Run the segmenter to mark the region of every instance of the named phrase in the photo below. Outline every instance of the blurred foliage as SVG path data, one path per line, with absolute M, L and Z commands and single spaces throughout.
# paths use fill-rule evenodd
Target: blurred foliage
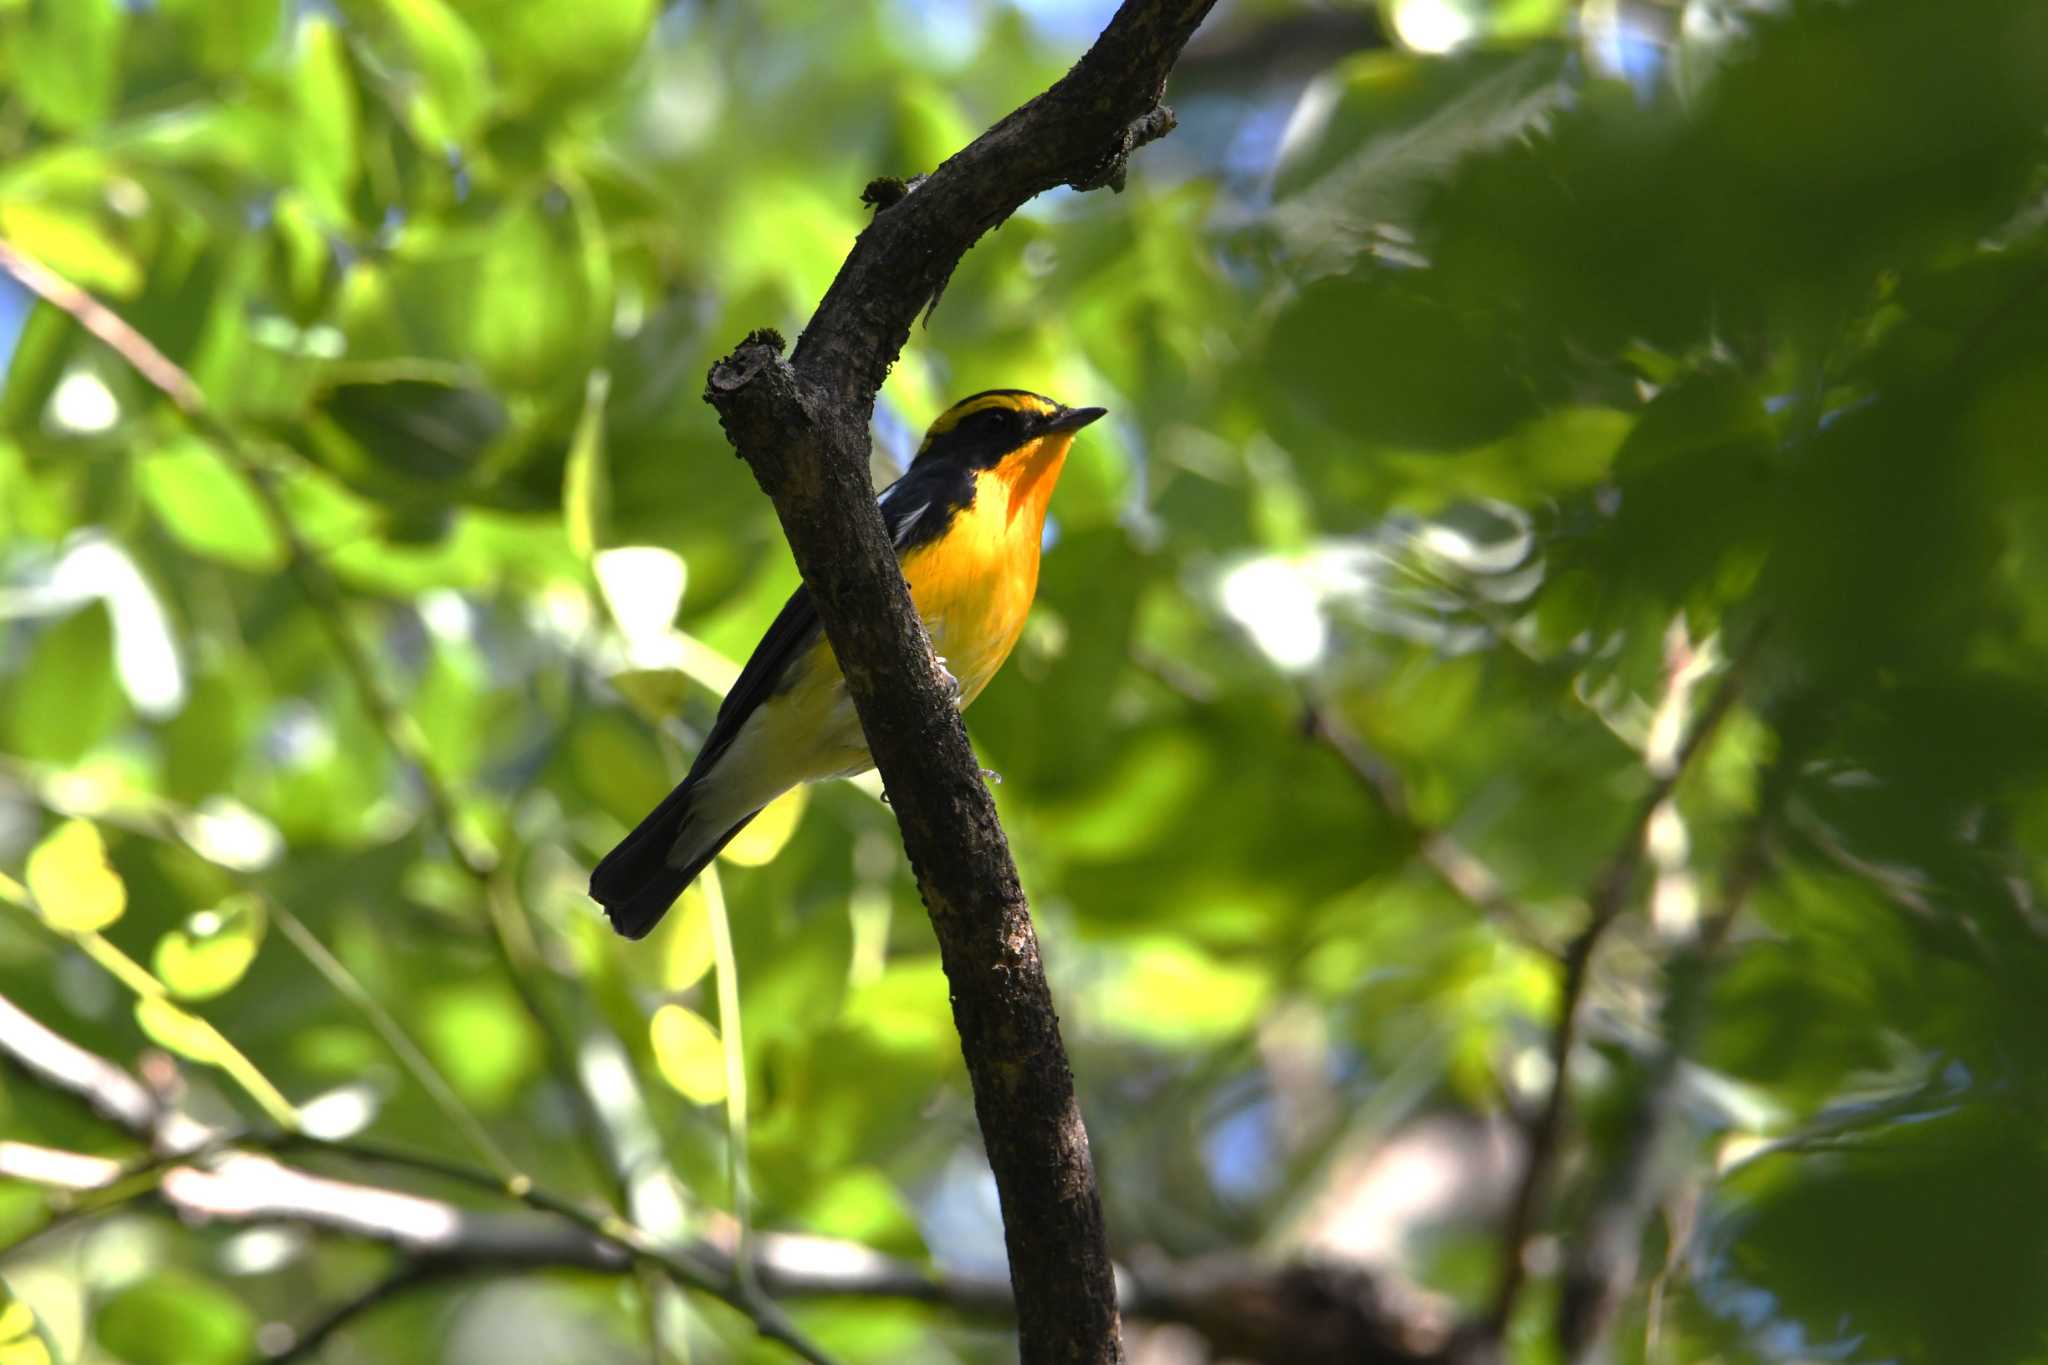
M 1659 1047 L 1661 962 L 1719 902 L 1752 821 L 1763 821 L 1769 867 L 1722 957 L 1678 1113 L 1684 1171 L 1669 1178 L 1614 1345 L 1620 1360 L 2027 1362 L 2048 1358 L 2048 1028 L 2048 461 L 2048 8 L 2021 1 L 1389 0 L 1376 13 L 1393 46 L 1287 45 L 1311 4 L 1246 0 L 1217 14 L 1175 79 L 1181 131 L 1141 154 L 1125 195 L 1047 195 L 971 252 L 882 393 L 874 465 L 889 478 L 934 410 L 974 388 L 1017 384 L 1114 410 L 1068 463 L 1031 630 L 970 720 L 1041 919 L 1120 1251 L 1390 1247 L 1408 1274 L 1478 1301 L 1498 1240 L 1485 1200 L 1334 1216 L 1354 1154 L 1438 1115 L 1477 1122 L 1534 1105 L 1556 987 L 1550 958 L 1417 861 L 1418 830 L 1444 830 L 1493 870 L 1539 940 L 1563 943 L 1642 793 L 1675 670 L 1741 658 L 1742 704 L 1680 786 L 1643 894 L 1600 962 L 1559 1229 L 1599 1186 Z M 464 838 L 491 848 L 601 1112 L 669 1196 L 635 1212 L 666 1235 L 731 1206 L 711 928 L 698 890 L 647 944 L 616 942 L 580 893 L 590 863 L 677 777 L 740 659 L 795 581 L 772 515 L 696 395 L 707 364 L 753 326 L 799 330 L 862 221 L 867 178 L 923 171 L 1061 72 L 1111 8 L 1062 0 L 883 0 L 854 4 L 495 0 L 15 0 L 0 4 L 0 237 L 113 306 L 194 377 L 257 462 L 214 447 L 67 316 L 0 285 L 0 854 L 52 923 L 0 906 L 0 991 L 63 1034 L 119 1060 L 170 1048 L 204 1112 L 261 1115 L 243 1067 L 299 1103 L 342 1094 L 379 1139 L 472 1158 L 377 1022 L 274 927 L 287 909 L 436 1065 L 496 1142 L 551 1190 L 601 1199 L 564 1087 L 483 929 L 493 911 L 331 647 L 341 624 L 434 756 Z M 885 807 L 844 783 L 789 805 L 728 853 L 757 1221 L 997 1269 L 1002 1247 L 934 948 Z M 303 1236 L 258 1259 L 232 1229 L 175 1229 L 142 1212 L 103 1223 L 86 1256 L 38 1249 L 0 1265 L 36 1315 L 0 1316 L 0 1350 L 145 1361 L 240 1360 L 259 1327 L 374 1282 L 382 1253 Z M 623 1359 L 645 1326 L 617 1283 L 567 1275 L 418 1291 L 352 1326 L 329 1360 L 498 1359 L 515 1329 L 533 1359 Z M 1003 1336 L 923 1308 L 797 1307 L 803 1325 L 854 1360 L 999 1360 Z M 126 1154 L 115 1134 L 9 1074 L 0 1131 L 81 1151 Z M 1412 822 L 1303 728 L 1309 705 L 1392 768 Z M 776 1358 L 721 1309 L 691 1304 L 695 1359 Z M 341 585 L 330 608 L 290 570 L 302 551 Z M 0 1235 L 36 1207 L 0 1189 Z

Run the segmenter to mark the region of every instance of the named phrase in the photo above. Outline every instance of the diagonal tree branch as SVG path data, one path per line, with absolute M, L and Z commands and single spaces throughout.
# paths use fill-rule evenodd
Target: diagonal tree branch
M 1088 53 L 1056 84 L 1000 121 L 924 179 L 908 186 L 870 186 L 877 207 L 787 362 L 779 335 L 758 331 L 710 371 L 705 395 L 773 503 L 842 670 L 896 814 L 940 946 L 980 1124 L 1002 1205 L 1023 1361 L 1120 1361 L 1114 1280 L 1086 1136 L 1025 897 L 995 811 L 884 532 L 868 474 L 869 428 L 876 393 L 921 310 L 935 301 L 963 253 L 1034 195 L 1058 185 L 1120 187 L 1130 151 L 1172 128 L 1172 115 L 1160 102 L 1168 71 L 1215 0 L 1126 0 Z

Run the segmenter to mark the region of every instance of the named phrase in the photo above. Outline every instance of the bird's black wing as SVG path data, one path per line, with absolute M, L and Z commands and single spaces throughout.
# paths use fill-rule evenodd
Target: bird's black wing
M 756 709 L 791 685 L 790 670 L 817 642 L 823 631 L 808 589 L 799 585 L 775 618 L 722 702 L 713 725 L 690 771 L 692 779 L 709 770 Z M 912 470 L 883 491 L 878 500 L 890 538 L 899 553 L 938 536 L 961 507 L 973 500 L 973 473 L 948 464 L 929 464 Z

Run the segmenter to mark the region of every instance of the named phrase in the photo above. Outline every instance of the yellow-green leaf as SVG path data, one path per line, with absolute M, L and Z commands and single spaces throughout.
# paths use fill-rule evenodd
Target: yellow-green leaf
M 153 956 L 154 972 L 171 994 L 185 1000 L 204 1000 L 224 993 L 239 982 L 255 958 L 263 936 L 265 917 L 262 903 L 253 896 L 232 896 L 217 908 L 196 912 L 183 926 L 160 937 Z
M 760 866 L 772 860 L 792 837 L 801 819 L 807 799 L 807 789 L 799 785 L 773 801 L 725 848 L 720 856 L 736 865 L 746 867 Z
M 672 1003 L 661 1006 L 650 1023 L 650 1041 L 658 1068 L 666 1081 L 687 1099 L 700 1105 L 721 1101 L 727 1092 L 724 1061 L 717 1030 L 707 1019 L 684 1006 Z
M 96 827 L 86 820 L 71 820 L 58 827 L 29 854 L 26 870 L 27 884 L 45 921 L 65 932 L 94 933 L 118 921 L 126 907 L 126 888 L 118 872 L 111 866 L 104 843 Z
M 52 1358 L 46 1345 L 36 1337 L 28 1336 L 9 1341 L 0 1341 L 0 1365 L 51 1365 Z
M 166 999 L 145 995 L 135 1002 L 135 1018 L 142 1031 L 161 1047 L 195 1062 L 218 1066 L 225 1057 L 219 1036 L 206 1021 Z
M 662 966 L 662 986 L 670 992 L 681 992 L 693 986 L 707 974 L 713 963 L 714 951 L 707 898 L 700 884 L 694 884 L 684 891 L 670 919 Z
M 17 1299 L 10 1299 L 0 1309 L 0 1342 L 7 1342 L 30 1334 L 34 1328 L 34 1314 L 27 1304 Z
M 265 573 L 284 567 L 288 549 L 271 525 L 254 493 L 209 445 L 196 440 L 180 439 L 169 447 L 134 463 L 137 481 L 147 503 L 168 532 L 185 548 L 243 569 Z
M 97 293 L 128 299 L 140 291 L 145 280 L 142 262 L 106 231 L 98 217 L 89 211 L 53 200 L 12 198 L 0 203 L 0 230 L 15 247 L 73 283 Z
M 335 23 L 311 17 L 297 27 L 293 91 L 297 122 L 294 157 L 298 185 L 315 211 L 328 222 L 345 223 L 349 217 L 348 196 L 358 176 L 359 148 L 357 97 L 345 43 Z

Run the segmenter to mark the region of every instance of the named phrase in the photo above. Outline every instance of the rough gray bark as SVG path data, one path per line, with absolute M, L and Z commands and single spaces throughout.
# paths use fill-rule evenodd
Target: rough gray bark
M 869 428 L 875 395 L 920 312 L 935 301 L 960 258 L 980 236 L 1046 188 L 1120 186 L 1130 151 L 1172 128 L 1172 114 L 1159 103 L 1169 69 L 1215 0 L 1126 0 L 1089 52 L 1057 84 L 1007 116 L 921 181 L 869 186 L 876 209 L 787 362 L 778 336 L 758 331 L 709 372 L 706 397 L 773 502 L 848 683 L 938 938 L 980 1123 L 1002 1204 L 1023 1361 L 1120 1361 L 1116 1292 L 1087 1141 L 1028 909 L 1002 829 L 959 718 L 952 709 L 876 509 L 868 474 Z

